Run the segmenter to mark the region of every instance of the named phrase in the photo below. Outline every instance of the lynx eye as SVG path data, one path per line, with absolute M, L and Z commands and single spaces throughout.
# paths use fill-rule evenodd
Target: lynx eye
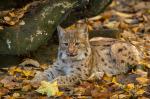
M 78 42 L 74 44 L 76 45 L 77 46 L 81 43 Z
M 63 43 L 63 45 L 68 46 L 68 43 Z

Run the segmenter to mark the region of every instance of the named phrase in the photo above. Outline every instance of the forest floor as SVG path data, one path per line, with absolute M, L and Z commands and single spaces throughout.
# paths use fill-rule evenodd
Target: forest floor
M 101 80 L 93 82 L 84 82 L 80 85 L 77 85 L 73 88 L 64 91 L 64 90 L 51 89 L 52 91 L 56 91 L 60 94 L 55 94 L 55 96 L 49 98 L 71 99 L 77 98 L 86 99 L 150 99 L 150 5 L 150 0 L 114 0 L 112 4 L 107 8 L 105 12 L 95 17 L 88 19 L 89 30 L 91 31 L 96 30 L 100 28 L 111 29 L 115 29 L 121 32 L 115 37 L 117 38 L 133 44 L 142 52 L 144 59 L 141 63 L 143 65 L 136 66 L 136 68 L 131 66 L 132 68 L 128 73 L 111 77 L 105 76 Z M 11 66 L 7 68 L 0 68 L 1 73 L 0 82 L 0 98 L 9 99 L 46 99 L 49 97 L 47 96 L 52 94 L 45 91 L 48 94 L 46 95 L 43 95 L 34 90 L 38 89 L 36 85 L 32 85 L 28 82 L 35 76 L 36 71 L 42 71 L 47 68 L 48 68 L 48 64 L 40 63 L 41 65 L 38 67 L 30 66 Z M 47 54 L 51 57 L 47 60 L 50 60 L 51 62 L 55 61 L 56 47 L 51 49 L 51 53 L 42 53 Z M 45 82 L 47 86 L 50 84 Z M 38 63 L 35 64 L 39 65 Z M 39 58 L 42 59 L 42 57 Z M 49 89 L 44 89 L 47 90 Z

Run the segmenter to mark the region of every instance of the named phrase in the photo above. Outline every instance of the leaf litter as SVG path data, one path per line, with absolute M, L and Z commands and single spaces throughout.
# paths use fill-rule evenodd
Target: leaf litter
M 24 98 L 41 99 L 47 99 L 48 97 L 55 98 L 70 99 L 79 98 L 84 99 L 88 98 L 88 99 L 92 98 L 97 99 L 104 99 L 108 98 L 113 99 L 149 99 L 150 97 L 150 6 L 149 8 L 150 2 L 147 0 L 114 0 L 112 4 L 108 8 L 105 12 L 95 17 L 88 19 L 88 24 L 90 32 L 91 31 L 98 29 L 102 27 L 108 29 L 116 29 L 121 31 L 118 38 L 119 39 L 129 42 L 137 46 L 139 50 L 143 53 L 144 60 L 140 62 L 143 65 L 137 66 L 136 70 L 132 67 L 128 73 L 110 77 L 105 74 L 102 80 L 97 80 L 93 82 L 91 81 L 85 81 L 81 84 L 67 89 L 60 89 L 56 82 L 50 83 L 43 80 L 39 86 L 30 85 L 30 81 L 34 76 L 37 71 L 42 71 L 48 67 L 48 65 L 40 64 L 36 61 L 37 66 L 33 67 L 34 66 L 25 66 L 24 64 L 21 66 L 12 66 L 5 70 L 6 74 L 0 77 L 0 97 L 8 99 Z M 5 21 L 9 22 L 9 17 L 4 17 Z M 12 16 L 13 12 L 9 14 Z M 7 23 L 11 25 L 13 23 Z

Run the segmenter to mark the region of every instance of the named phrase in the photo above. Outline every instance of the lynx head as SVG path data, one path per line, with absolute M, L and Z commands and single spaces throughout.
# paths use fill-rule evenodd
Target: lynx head
M 77 61 L 85 59 L 90 53 L 91 51 L 89 42 L 88 33 L 88 29 L 87 25 L 76 24 L 75 27 L 75 29 L 64 29 L 59 26 L 57 27 L 59 38 L 59 50 L 58 57 L 63 60 L 68 60 L 66 59 L 75 60 L 79 60 Z

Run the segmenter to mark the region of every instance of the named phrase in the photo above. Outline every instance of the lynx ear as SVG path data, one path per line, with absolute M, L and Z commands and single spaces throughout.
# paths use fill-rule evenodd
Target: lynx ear
M 88 26 L 85 24 L 77 24 L 78 31 L 79 33 L 88 34 Z
M 64 35 L 65 31 L 60 25 L 58 27 L 57 25 L 58 36 L 61 37 Z

